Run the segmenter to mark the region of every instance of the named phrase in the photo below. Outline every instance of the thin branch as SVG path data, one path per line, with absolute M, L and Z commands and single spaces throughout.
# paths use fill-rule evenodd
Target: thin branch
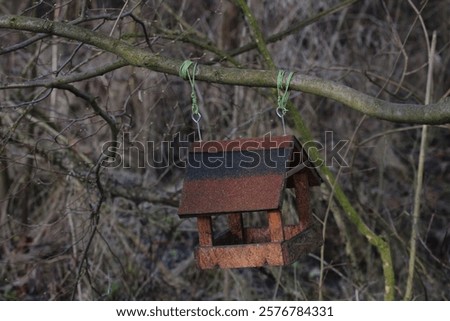
M 102 153 L 92 171 L 94 172 L 95 182 L 99 197 L 96 203 L 90 203 L 91 209 L 92 230 L 82 256 L 78 269 L 75 285 L 72 294 L 72 300 L 73 300 L 81 278 L 83 266 L 85 266 L 87 276 L 89 275 L 88 264 L 88 253 L 94 238 L 97 233 L 100 234 L 98 230 L 100 219 L 100 213 L 102 205 L 106 198 L 105 191 L 100 174 L 103 167 L 103 162 L 108 159 L 114 157 L 114 152 L 112 155 L 109 153 Z M 106 121 L 111 131 L 111 138 L 113 150 L 115 150 L 118 144 L 117 137 L 118 139 L 119 128 L 117 127 L 115 119 L 100 107 L 97 103 L 95 97 L 81 91 L 69 84 L 61 85 L 55 86 L 57 88 L 68 90 L 78 97 L 83 99 L 89 103 L 94 111 Z M 89 178 L 91 171 L 87 174 L 86 178 Z M 89 182 L 88 185 L 89 190 Z
M 289 27 L 287 29 L 268 37 L 265 41 L 266 44 L 274 43 L 283 39 L 287 36 L 292 34 L 316 22 L 322 18 L 326 16 L 337 12 L 361 0 L 346 0 L 341 3 L 310 18 L 294 23 Z M 258 46 L 256 42 L 254 42 L 231 51 L 229 54 L 231 56 L 236 56 L 243 53 L 257 48 Z
M 15 44 L 13 45 L 0 50 L 0 55 L 8 54 L 8 53 L 16 51 L 24 48 L 36 42 L 49 36 L 50 35 L 44 34 L 38 34 L 28 39 L 17 44 Z
M 408 275 L 404 299 L 407 300 L 411 300 L 413 295 L 413 289 L 415 269 L 416 259 L 418 231 L 419 227 L 419 222 L 423 182 L 424 168 L 426 153 L 428 125 L 424 125 L 422 128 L 422 132 L 419 156 L 416 182 L 414 200 L 414 208 L 412 218 L 412 222 L 410 244 L 410 255 L 408 269 Z M 428 36 L 422 18 L 419 18 L 424 28 L 425 37 L 427 41 L 428 55 L 428 62 L 429 60 L 428 68 L 425 103 L 429 103 L 432 96 L 433 72 L 433 64 L 436 46 L 436 31 L 433 32 L 431 44 L 429 44 Z
M 265 61 L 267 66 L 271 69 L 276 69 L 276 66 L 273 60 L 265 42 L 264 37 L 260 28 L 253 14 L 250 9 L 245 0 L 234 0 L 235 4 L 241 9 L 247 20 L 250 31 L 258 49 Z
M 128 65 L 128 63 L 123 60 L 119 60 L 109 64 L 105 65 L 85 72 L 75 73 L 65 76 L 60 76 L 56 78 L 46 79 L 41 79 L 31 80 L 26 82 L 20 83 L 10 83 L 0 84 L 0 89 L 13 89 L 24 88 L 43 87 L 50 88 L 55 87 L 59 85 L 64 85 L 85 80 L 100 76 L 110 72 Z
M 180 14 L 176 13 L 167 3 L 163 1 L 161 4 L 164 9 L 178 22 L 180 26 L 186 30 L 187 32 L 192 34 L 206 42 L 211 42 L 204 35 L 192 26 L 182 18 Z
M 128 4 L 129 0 L 125 0 L 125 2 L 122 8 L 121 9 L 121 10 L 115 21 L 113 26 L 109 34 L 109 37 L 113 37 L 112 36 L 117 25 L 120 19 L 122 14 L 123 14 L 123 12 Z
M 411 126 L 400 128 L 396 128 L 391 130 L 387 130 L 380 133 L 374 135 L 364 140 L 357 144 L 357 147 L 360 147 L 366 144 L 371 141 L 394 133 L 422 128 L 422 126 L 418 125 L 414 125 L 416 126 Z
M 52 89 L 45 89 L 41 91 L 30 101 L 27 101 L 11 105 L 0 105 L 0 109 L 14 109 L 27 106 L 36 104 L 44 100 L 49 97 L 52 91 Z
M 208 42 L 206 38 L 203 37 L 199 38 L 195 35 L 191 35 L 188 33 L 180 32 L 168 29 L 163 28 L 159 26 L 155 26 L 156 30 L 163 33 L 160 37 L 164 39 L 175 41 L 180 41 L 185 43 L 189 43 L 198 47 L 206 50 L 216 55 L 217 57 L 215 60 L 204 63 L 207 65 L 211 65 L 217 63 L 217 61 L 221 61 L 225 60 L 228 61 L 237 67 L 241 67 L 241 65 L 236 59 L 229 55 L 224 51 L 215 46 Z
M 427 124 L 444 124 L 450 122 L 450 99 L 446 98 L 436 103 L 424 106 L 415 104 L 401 104 L 384 101 L 365 94 L 341 84 L 332 81 L 305 75 L 301 75 L 297 73 L 291 82 L 290 89 L 327 97 L 342 103 L 369 116 L 396 122 Z M 129 44 L 83 28 L 65 23 L 52 21 L 36 18 L 9 15 L 0 17 L 0 28 L 14 29 L 55 35 L 83 42 L 117 55 L 132 65 L 146 68 L 154 71 L 178 75 L 182 60 L 170 58 L 141 49 Z M 216 67 L 203 65 L 198 68 L 196 80 L 222 84 L 276 88 L 277 71 L 271 70 L 258 70 Z
M 73 86 L 68 84 L 61 84 L 59 85 L 55 85 L 54 87 L 59 89 L 68 90 L 76 96 L 84 100 L 89 103 L 92 108 L 98 115 L 104 119 L 110 128 L 111 132 L 111 141 L 116 142 L 119 131 L 115 119 L 100 107 L 96 102 L 96 98 L 86 93 L 79 90 Z
M 335 192 L 335 188 L 338 183 L 344 167 L 340 166 L 338 171 L 335 177 L 335 181 L 331 188 L 330 194 L 327 201 L 327 208 L 325 213 L 323 226 L 322 231 L 322 237 L 324 241 L 321 247 L 320 257 L 321 259 L 319 281 L 319 300 L 322 301 L 323 299 L 323 293 L 322 289 L 324 281 L 324 266 L 325 248 L 325 244 L 327 224 L 329 214 L 332 209 L 334 204 Z M 351 148 L 354 144 L 356 135 L 363 123 L 366 117 L 363 116 L 354 130 L 348 146 L 344 154 L 343 159 L 347 158 L 347 156 Z M 339 213 L 335 213 L 335 216 L 339 217 Z M 346 244 L 350 243 L 350 240 L 346 240 Z M 345 237 L 349 237 L 346 234 Z M 347 250 L 348 248 L 349 245 L 347 245 Z
M 136 23 L 140 25 L 143 31 L 144 37 L 145 40 L 149 48 L 149 49 L 153 51 L 152 46 L 150 42 L 149 36 L 147 30 L 145 23 L 139 18 L 135 16 L 135 15 L 131 13 L 130 16 Z
M 82 12 L 81 16 L 75 20 L 66 23 L 76 25 L 85 22 L 99 20 L 101 19 L 106 20 L 115 20 L 121 18 L 127 17 L 128 16 L 132 16 L 132 11 L 127 12 L 124 14 L 116 16 L 112 14 L 107 14 L 99 15 L 91 17 L 85 17 L 85 13 Z M 8 53 L 22 49 L 36 42 L 50 36 L 47 34 L 38 34 L 24 41 L 14 45 L 4 48 L 0 50 L 0 55 L 8 54 Z M 84 2 L 83 6 L 86 4 Z M 86 0 L 83 1 L 86 2 Z M 84 10 L 85 12 L 85 7 Z
M 88 241 L 84 250 L 82 256 L 80 263 L 78 267 L 76 280 L 74 286 L 72 293 L 71 300 L 74 300 L 81 277 L 82 275 L 83 267 L 86 261 L 86 270 L 88 273 L 88 266 L 89 268 L 88 259 L 88 253 L 94 238 L 97 233 L 100 219 L 100 210 L 105 198 L 103 187 L 100 181 L 100 177 L 99 172 L 101 168 L 101 159 L 97 164 L 95 170 L 96 184 L 100 195 L 99 199 L 95 205 L 91 203 L 91 210 L 92 230 L 89 236 Z M 79 298 L 80 300 L 83 298 Z
M 355 209 L 338 183 L 339 174 L 336 178 L 327 166 L 326 167 L 323 161 L 319 168 L 322 175 L 324 175 L 332 194 L 336 199 L 344 210 L 350 220 L 357 228 L 360 233 L 365 236 L 369 243 L 376 248 L 380 256 L 382 264 L 384 278 L 385 290 L 384 296 L 385 300 L 393 300 L 395 295 L 395 279 L 390 244 L 372 230 L 365 224 L 360 215 Z M 245 1 L 243 0 L 234 0 L 246 16 L 252 33 L 258 45 L 258 49 L 263 56 L 267 64 L 272 68 L 276 68 L 272 58 L 262 38 L 262 34 L 257 23 Z M 288 102 L 288 109 L 297 129 L 305 141 L 313 141 L 311 132 L 301 116 L 291 102 Z M 313 159 L 317 160 L 321 159 L 317 149 L 310 152 Z

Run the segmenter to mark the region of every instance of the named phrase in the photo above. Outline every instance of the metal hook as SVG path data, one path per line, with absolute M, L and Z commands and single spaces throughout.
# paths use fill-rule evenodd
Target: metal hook
M 276 110 L 276 113 L 281 120 L 282 124 L 283 131 L 284 137 L 286 134 L 286 130 L 284 116 L 286 114 L 286 110 L 280 107 L 279 106 Z
M 197 114 L 192 114 L 192 119 L 195 123 L 199 123 L 199 122 L 202 117 L 200 113 L 195 113 Z
M 193 113 L 191 117 L 194 122 L 196 123 L 197 127 L 198 134 L 199 140 L 200 141 L 202 141 L 202 138 L 200 126 L 199 122 L 202 117 L 200 113 Z

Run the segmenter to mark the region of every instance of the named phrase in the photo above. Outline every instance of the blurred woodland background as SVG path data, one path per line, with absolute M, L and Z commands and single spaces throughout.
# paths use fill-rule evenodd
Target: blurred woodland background
M 183 180 L 182 156 L 170 147 L 193 138 L 196 129 L 191 119 L 190 83 L 180 78 L 120 63 L 116 56 L 92 46 L 59 37 L 0 28 L 0 300 L 10 300 L 381 300 L 384 296 L 384 277 L 379 254 L 347 217 L 324 184 L 313 193 L 313 212 L 325 235 L 324 246 L 288 267 L 199 271 L 192 254 L 197 241 L 195 220 L 180 220 L 176 213 Z M 424 104 L 431 34 L 436 31 L 431 102 L 450 94 L 450 4 L 449 0 L 353 1 L 321 0 L 295 1 L 247 1 L 261 29 L 277 68 L 333 80 L 362 92 L 388 101 Z M 371 118 L 329 99 L 293 91 L 290 99 L 318 142 L 325 144 L 325 132 L 332 131 L 334 141 L 349 140 L 342 152 L 349 167 L 330 166 L 342 189 L 366 225 L 389 244 L 395 276 L 395 299 L 403 299 L 407 282 L 413 205 L 422 126 L 394 123 Z M 0 12 L 61 21 L 105 34 L 161 55 L 207 64 L 254 69 L 268 69 L 260 52 L 254 48 L 249 26 L 237 4 L 224 0 L 87 0 L 5 1 L 0 1 Z M 422 190 L 412 300 L 449 300 L 450 291 L 450 126 L 429 126 Z M 203 139 L 222 139 L 282 134 L 281 122 L 275 114 L 276 98 L 269 89 L 214 84 L 198 81 L 196 86 L 200 107 Z M 120 141 L 117 165 L 106 168 L 97 165 L 107 142 Z M 57 85 L 52 78 L 82 75 L 66 85 Z M 288 112 L 287 133 L 299 135 Z M 143 148 L 149 141 L 156 148 Z

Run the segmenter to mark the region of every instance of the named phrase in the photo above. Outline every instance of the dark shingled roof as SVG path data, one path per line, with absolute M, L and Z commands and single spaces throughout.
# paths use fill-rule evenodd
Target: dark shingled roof
M 308 161 L 306 155 L 297 139 L 293 136 L 286 136 L 274 137 L 267 136 L 259 138 L 251 138 L 226 141 L 218 141 L 196 142 L 192 144 L 188 156 L 187 168 L 178 215 L 183 216 L 193 216 L 201 214 L 214 214 L 278 209 L 281 204 L 283 190 L 287 182 L 289 186 L 288 171 L 300 164 Z M 301 169 L 310 171 L 310 185 L 316 185 L 320 184 L 320 178 L 315 170 L 311 168 Z

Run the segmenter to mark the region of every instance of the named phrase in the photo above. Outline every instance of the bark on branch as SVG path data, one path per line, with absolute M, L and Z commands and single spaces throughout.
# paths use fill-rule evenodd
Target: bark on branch
M 427 105 L 394 103 L 375 98 L 336 82 L 306 75 L 296 74 L 293 79 L 290 86 L 291 90 L 309 93 L 332 99 L 370 116 L 394 122 L 425 124 L 444 124 L 450 122 L 450 97 L 436 103 Z M 131 65 L 142 67 L 158 72 L 177 75 L 181 64 L 182 60 L 172 58 L 152 53 L 146 50 L 135 47 L 127 43 L 87 29 L 66 23 L 21 16 L 4 15 L 0 17 L 0 28 L 11 29 L 54 35 L 82 42 L 115 54 Z M 200 65 L 195 79 L 214 83 L 258 87 L 276 87 L 277 71 L 229 68 L 214 66 Z

